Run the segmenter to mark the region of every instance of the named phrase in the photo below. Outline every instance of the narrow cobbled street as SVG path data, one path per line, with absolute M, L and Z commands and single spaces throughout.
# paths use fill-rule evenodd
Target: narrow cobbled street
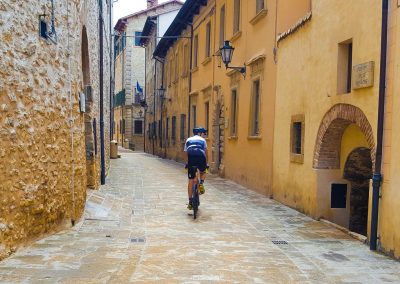
M 276 202 L 227 180 L 211 176 L 207 181 L 206 194 L 202 196 L 199 220 L 194 221 L 186 207 L 186 176 L 181 164 L 140 153 L 122 152 L 122 159 L 114 160 L 106 184 L 97 191 L 89 191 L 84 217 L 75 227 L 37 241 L 28 247 L 19 250 L 12 256 L 0 263 L 0 283 L 150 283 L 154 282 L 167 283 L 351 283 L 400 283 L 400 263 L 387 257 L 370 251 L 367 246 L 331 226 L 314 220 Z

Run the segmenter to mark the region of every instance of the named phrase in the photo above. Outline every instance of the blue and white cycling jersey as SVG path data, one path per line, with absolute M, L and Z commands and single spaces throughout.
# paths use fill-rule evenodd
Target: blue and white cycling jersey
M 188 153 L 188 155 L 196 156 L 200 156 L 201 155 L 205 156 L 205 151 L 207 148 L 207 144 L 205 139 L 198 135 L 194 135 L 196 136 L 189 137 L 186 141 L 184 148 L 184 151 Z

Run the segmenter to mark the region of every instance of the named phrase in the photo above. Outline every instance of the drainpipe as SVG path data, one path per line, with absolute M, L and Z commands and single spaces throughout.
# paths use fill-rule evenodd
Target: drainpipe
M 113 2 L 110 2 L 109 7 L 109 19 L 110 45 L 109 52 L 110 76 L 110 83 L 109 87 L 110 93 L 110 106 L 109 104 L 110 110 L 110 141 L 114 140 L 113 139 L 113 126 L 114 128 L 113 121 L 113 75 L 112 71 L 113 61 L 113 49 L 112 28 L 112 16 Z
M 145 55 L 145 76 L 144 93 L 145 94 L 144 97 L 145 105 L 147 105 L 147 98 L 146 100 L 147 92 L 147 57 L 146 46 L 144 51 Z M 144 128 L 143 143 L 144 143 L 143 146 L 144 151 L 146 154 L 146 115 L 147 109 L 148 108 L 144 107 L 144 115 L 143 130 Z
M 382 15 L 381 38 L 380 74 L 379 93 L 378 114 L 377 137 L 375 168 L 372 180 L 373 187 L 372 198 L 371 224 L 370 243 L 370 250 L 377 250 L 377 236 L 378 226 L 380 189 L 382 180 L 381 168 L 382 160 L 383 131 L 384 125 L 384 110 L 385 98 L 386 76 L 387 45 L 388 8 L 388 0 L 382 0 Z
M 155 141 L 154 137 L 156 137 L 157 130 L 155 126 L 156 118 L 156 112 L 155 114 L 156 108 L 156 96 L 157 72 L 157 61 L 155 61 L 154 68 L 154 83 L 153 102 L 153 122 L 152 127 L 154 131 L 153 135 L 152 144 L 152 151 L 154 156 L 155 154 Z
M 191 104 L 191 95 L 190 95 L 192 91 L 192 71 L 191 73 L 193 66 L 193 37 L 194 31 L 193 24 L 188 23 L 189 26 L 190 24 L 191 30 L 191 34 L 190 38 L 191 42 L 190 47 L 190 57 L 189 76 L 189 90 L 188 109 L 188 124 L 187 129 L 188 137 L 192 136 L 190 135 L 191 131 L 190 132 L 190 128 Z
M 99 75 L 100 83 L 100 145 L 101 173 L 101 185 L 105 185 L 105 161 L 104 140 L 104 117 L 103 110 L 104 112 L 103 101 L 104 97 L 103 88 L 103 23 L 102 19 L 103 15 L 103 0 L 99 0 L 99 31 L 100 49 L 100 53 L 99 57 L 100 65 Z

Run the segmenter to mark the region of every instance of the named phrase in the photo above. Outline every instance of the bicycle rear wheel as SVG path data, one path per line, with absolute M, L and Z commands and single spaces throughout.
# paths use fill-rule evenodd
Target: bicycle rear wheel
M 193 211 L 194 215 L 193 213 L 194 220 L 195 218 L 196 220 L 198 211 L 199 203 L 199 195 L 197 189 L 198 188 L 196 188 L 193 193 L 192 203 Z

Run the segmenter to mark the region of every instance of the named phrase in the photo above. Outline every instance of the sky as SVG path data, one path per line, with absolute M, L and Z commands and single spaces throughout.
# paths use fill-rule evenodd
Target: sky
M 118 19 L 130 14 L 134 13 L 138 11 L 146 9 L 147 5 L 147 1 L 145 0 L 119 0 L 113 4 L 114 12 L 113 24 L 115 25 L 115 24 L 118 20 Z M 166 2 L 169 0 L 159 0 L 159 4 L 164 3 L 162 2 Z

